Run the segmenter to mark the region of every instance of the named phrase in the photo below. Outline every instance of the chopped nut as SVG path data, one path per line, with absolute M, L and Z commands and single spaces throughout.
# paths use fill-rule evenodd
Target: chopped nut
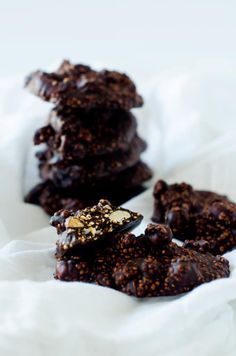
M 96 229 L 93 227 L 89 227 L 90 233 L 91 231 L 92 236 L 95 236 L 96 232 Z
M 122 222 L 125 219 L 129 219 L 131 217 L 130 213 L 126 212 L 128 211 L 121 210 L 117 210 L 113 212 L 109 215 L 109 219 L 113 222 L 117 222 L 116 223 Z
M 84 225 L 83 224 L 78 218 L 74 217 L 69 217 L 65 222 L 66 229 L 67 228 L 82 228 Z
M 71 251 L 75 246 L 77 250 L 84 246 L 92 243 L 96 241 L 101 240 L 107 236 L 110 237 L 110 233 L 116 234 L 120 231 L 131 230 L 141 221 L 142 217 L 138 214 L 125 209 L 111 206 L 111 210 L 104 209 L 104 205 L 100 204 L 91 208 L 89 207 L 76 212 L 71 211 L 69 216 L 63 217 L 64 211 L 60 212 L 59 219 L 57 214 L 55 219 L 59 220 L 60 226 L 57 225 L 58 233 L 62 234 L 58 242 L 58 251 L 62 256 L 64 253 L 64 249 L 60 251 L 61 245 L 67 243 Z M 108 205 L 107 200 L 105 205 Z

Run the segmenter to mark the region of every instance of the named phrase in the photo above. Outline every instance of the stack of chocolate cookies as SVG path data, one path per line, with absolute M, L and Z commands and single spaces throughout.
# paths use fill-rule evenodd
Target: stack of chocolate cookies
M 32 203 L 40 205 L 47 213 L 52 214 L 61 208 L 74 209 L 80 209 L 95 203 L 100 198 L 109 199 L 113 204 L 118 205 L 143 191 L 143 183 L 151 177 L 151 172 L 145 163 L 140 160 L 140 155 L 146 148 L 146 143 L 137 135 L 137 121 L 130 109 L 142 106 L 143 102 L 141 96 L 137 93 L 135 85 L 126 75 L 113 71 L 96 71 L 87 66 L 81 65 L 72 65 L 69 61 L 64 61 L 56 72 L 48 73 L 37 71 L 31 74 L 26 80 L 26 87 L 32 93 L 47 101 L 53 102 L 55 106 L 51 111 L 45 126 L 36 131 L 34 138 L 35 145 L 40 145 L 40 150 L 36 153 L 40 175 L 42 182 L 35 187 L 26 197 L 26 201 Z

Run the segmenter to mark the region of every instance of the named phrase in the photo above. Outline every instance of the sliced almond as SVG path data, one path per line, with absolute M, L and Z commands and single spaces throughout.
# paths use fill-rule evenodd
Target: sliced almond
M 118 222 L 118 223 L 123 221 L 125 219 L 129 219 L 131 216 L 129 212 L 122 210 L 117 210 L 113 212 L 109 215 L 109 219 L 113 222 Z
M 66 220 L 65 224 L 66 228 L 80 228 L 84 227 L 84 225 L 78 218 L 74 217 L 70 217 Z

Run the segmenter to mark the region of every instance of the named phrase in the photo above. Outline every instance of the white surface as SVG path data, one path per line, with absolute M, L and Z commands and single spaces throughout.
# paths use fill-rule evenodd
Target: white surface
M 0 76 L 22 73 L 26 73 L 39 67 L 43 68 L 58 58 L 68 57 L 77 62 L 82 61 L 89 63 L 95 60 L 108 66 L 122 69 L 131 72 L 137 77 L 141 70 L 143 75 L 153 75 L 153 67 L 158 72 L 168 69 L 187 68 L 207 62 L 212 66 L 221 61 L 227 61 L 229 66 L 234 67 L 236 58 L 236 49 L 235 45 L 236 29 L 235 21 L 236 5 L 236 0 L 98 0 L 10 0 L 0 0 L 0 40 L 1 56 Z
M 173 298 L 153 298 L 140 301 L 113 290 L 82 283 L 64 283 L 53 280 L 54 263 L 53 248 L 56 237 L 54 229 L 48 227 L 48 218 L 38 207 L 22 203 L 22 197 L 25 186 L 25 175 L 34 127 L 39 127 L 49 106 L 21 91 L 19 82 L 0 85 L 0 200 L 0 242 L 2 247 L 0 254 L 0 356 L 57 355 L 112 356 L 152 356 L 156 355 L 171 356 L 232 356 L 236 354 L 236 251 L 227 254 L 231 264 L 231 277 L 200 286 L 188 294 Z M 185 179 L 201 188 L 214 189 L 228 194 L 236 200 L 235 185 L 236 172 L 235 165 L 235 101 L 232 92 L 236 79 L 224 71 L 215 73 L 200 71 L 158 77 L 157 81 L 142 86 L 146 91 L 146 107 L 138 111 L 140 132 L 151 143 L 145 157 L 154 169 L 156 176 L 176 181 Z M 152 208 L 152 189 L 125 204 L 129 208 L 142 212 L 146 218 L 136 232 L 141 232 L 151 216 Z M 28 178 L 26 186 L 31 185 Z

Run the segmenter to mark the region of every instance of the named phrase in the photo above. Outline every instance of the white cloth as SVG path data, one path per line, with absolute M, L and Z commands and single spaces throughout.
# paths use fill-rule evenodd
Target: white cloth
M 225 255 L 231 262 L 231 278 L 215 281 L 201 286 L 187 294 L 172 298 L 155 298 L 139 300 L 110 289 L 82 283 L 66 283 L 53 280 L 54 265 L 53 250 L 56 238 L 56 231 L 48 225 L 48 218 L 40 208 L 23 202 L 23 194 L 35 182 L 35 166 L 29 155 L 33 131 L 44 122 L 49 105 L 21 91 L 21 80 L 0 83 L 0 256 L 0 356 L 22 355 L 93 356 L 153 356 L 236 355 L 236 250 Z M 236 111 L 234 98 L 236 77 L 223 72 L 196 71 L 189 73 L 164 75 L 146 86 L 146 104 L 143 110 L 137 110 L 140 134 L 149 141 L 149 149 L 143 156 L 155 171 L 155 179 L 159 177 L 174 181 L 186 180 L 199 188 L 212 189 L 229 195 L 232 199 L 236 200 L 235 180 L 236 176 L 235 160 L 236 150 Z M 137 233 L 141 232 L 150 220 L 153 204 L 152 187 L 146 192 L 127 203 L 126 207 L 142 212 L 145 218 Z

